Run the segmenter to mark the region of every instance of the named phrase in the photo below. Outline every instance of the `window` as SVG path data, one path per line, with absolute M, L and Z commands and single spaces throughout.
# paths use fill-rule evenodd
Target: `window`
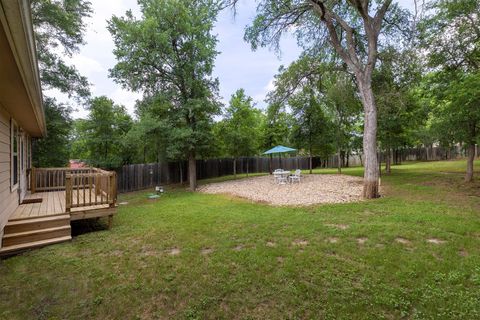
M 18 165 L 18 151 L 19 147 L 18 138 L 18 127 L 14 120 L 12 118 L 11 123 L 11 187 L 12 191 L 18 187 L 19 174 Z

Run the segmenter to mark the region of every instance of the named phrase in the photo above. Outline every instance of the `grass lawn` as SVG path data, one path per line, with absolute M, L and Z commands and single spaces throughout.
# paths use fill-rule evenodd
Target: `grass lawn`
M 224 196 L 193 193 L 178 189 L 169 189 L 161 199 L 154 202 L 145 198 L 146 192 L 121 195 L 119 200 L 129 203 L 120 207 L 112 229 L 80 234 L 71 242 L 32 251 L 0 262 L 0 319 L 330 319 L 480 319 L 480 180 L 469 186 L 463 183 L 464 161 L 446 162 L 411 163 L 393 167 L 392 175 L 382 177 L 383 198 L 357 203 L 316 206 L 304 208 L 273 207 Z M 344 169 L 345 174 L 361 175 L 361 168 Z M 336 170 L 315 170 L 320 173 Z

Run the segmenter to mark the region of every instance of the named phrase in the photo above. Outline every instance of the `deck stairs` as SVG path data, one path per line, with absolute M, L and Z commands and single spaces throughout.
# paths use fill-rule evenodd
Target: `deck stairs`
M 0 256 L 15 254 L 26 250 L 71 240 L 70 214 L 60 214 L 47 216 L 26 218 L 10 220 L 4 228 L 4 234 L 2 240 L 2 245 L 0 248 Z

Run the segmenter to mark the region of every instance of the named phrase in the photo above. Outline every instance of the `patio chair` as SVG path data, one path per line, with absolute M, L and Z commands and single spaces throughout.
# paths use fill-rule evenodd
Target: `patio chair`
M 294 174 L 289 176 L 289 179 L 291 183 L 295 182 L 295 181 L 299 183 L 301 182 L 301 171 L 300 169 L 296 169 Z

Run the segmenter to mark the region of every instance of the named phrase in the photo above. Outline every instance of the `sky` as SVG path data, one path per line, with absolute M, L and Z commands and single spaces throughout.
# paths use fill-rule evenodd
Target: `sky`
M 252 20 L 255 14 L 255 0 L 241 0 L 236 17 L 231 11 L 226 10 L 221 13 L 215 26 L 214 31 L 218 40 L 217 49 L 220 53 L 215 61 L 214 76 L 219 78 L 220 86 L 220 95 L 224 103 L 228 102 L 232 94 L 239 88 L 245 89 L 246 94 L 252 97 L 257 106 L 261 108 L 265 107 L 264 100 L 267 92 L 273 88 L 273 79 L 281 65 L 288 65 L 298 57 L 301 51 L 293 37 L 286 37 L 281 41 L 280 54 L 266 48 L 261 48 L 254 52 L 250 49 L 250 45 L 243 40 L 244 29 Z M 114 66 L 116 62 L 113 52 L 114 46 L 111 36 L 107 29 L 107 22 L 113 15 L 123 16 L 127 10 L 131 9 L 138 18 L 140 14 L 136 0 L 91 0 L 93 12 L 92 16 L 86 19 L 87 29 L 85 37 L 86 45 L 81 46 L 79 53 L 66 60 L 77 68 L 82 75 L 86 76 L 91 84 L 91 91 L 93 96 L 105 95 L 110 98 L 116 103 L 124 105 L 129 113 L 133 116 L 135 101 L 141 98 L 141 94 L 125 90 L 108 77 L 108 70 Z M 75 111 L 71 114 L 75 118 L 85 118 L 88 112 L 81 107 L 74 106 Z M 53 91 L 46 93 L 56 97 L 61 101 L 66 101 L 67 97 L 57 92 Z M 412 5 L 414 0 L 403 0 L 399 2 L 408 7 Z

